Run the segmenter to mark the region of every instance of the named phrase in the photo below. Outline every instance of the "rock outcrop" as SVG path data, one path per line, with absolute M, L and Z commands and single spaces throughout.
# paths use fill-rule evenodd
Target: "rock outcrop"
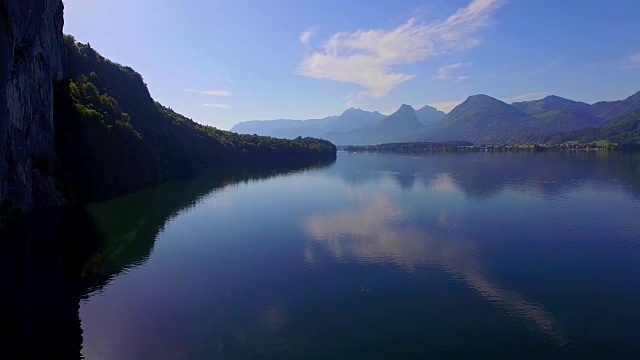
M 53 82 L 63 78 L 66 58 L 63 42 L 63 4 L 61 0 L 0 0 L 0 218 L 6 218 L 11 212 L 25 212 L 61 204 L 65 200 L 56 187 L 53 174 L 58 162 L 54 152 L 53 105 Z

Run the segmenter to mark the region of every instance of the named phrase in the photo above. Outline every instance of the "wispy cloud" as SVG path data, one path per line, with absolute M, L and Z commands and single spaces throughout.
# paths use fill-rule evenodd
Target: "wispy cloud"
M 383 97 L 398 85 L 415 77 L 415 75 L 397 72 L 392 69 L 397 65 L 414 63 L 445 54 L 469 49 L 476 46 L 481 42 L 473 35 L 481 28 L 489 23 L 491 14 L 504 0 L 473 0 L 468 6 L 461 8 L 446 19 L 426 24 L 419 24 L 416 18 L 411 18 L 405 23 L 392 30 L 381 29 L 358 30 L 352 33 L 344 32 L 336 33 L 325 42 L 322 51 L 306 54 L 297 70 L 298 74 L 318 79 L 329 79 L 341 82 L 357 84 L 367 89 L 367 96 Z
M 529 78 L 534 77 L 548 72 L 556 69 L 563 63 L 558 59 L 553 59 L 537 66 L 528 72 L 522 73 L 518 73 L 519 76 L 524 76 L 524 78 Z
M 601 67 L 616 68 L 626 70 L 631 69 L 640 68 L 640 53 L 637 53 L 620 58 L 605 60 L 597 61 L 593 61 L 588 64 L 591 67 Z
M 551 94 L 549 93 L 551 92 L 544 91 L 540 91 L 538 92 L 532 92 L 513 96 L 504 98 L 503 100 L 508 103 L 523 101 L 536 100 L 543 98 Z
M 229 83 L 236 83 L 238 82 L 229 76 L 210 75 L 208 76 L 212 78 L 212 79 Z
M 202 103 L 201 105 L 205 107 L 211 108 L 226 109 L 230 108 L 230 106 L 226 104 L 222 104 L 206 103 Z
M 446 65 L 440 66 L 436 75 L 433 79 L 436 80 L 441 80 L 450 79 L 452 72 L 462 67 L 471 64 L 469 63 L 453 63 Z M 455 79 L 459 81 L 465 80 L 469 76 L 459 76 Z
M 457 82 L 461 82 L 466 80 L 470 78 L 470 76 L 457 76 L 456 79 Z
M 225 90 L 203 90 L 191 89 L 187 89 L 187 91 L 197 93 L 199 94 L 213 96 L 228 97 L 233 95 L 232 92 Z
M 452 101 L 446 101 L 429 103 L 428 105 L 446 113 L 450 112 L 451 110 L 463 102 L 465 100 L 454 100 Z
M 353 93 L 349 93 L 344 99 L 345 99 L 345 107 L 348 108 L 356 107 L 358 104 L 358 102 L 355 95 Z
M 316 34 L 316 28 L 314 27 L 310 27 L 300 34 L 299 39 L 300 43 L 306 46 L 308 45 L 310 41 L 312 36 Z
M 228 97 L 233 95 L 230 91 L 222 90 L 206 90 L 201 92 L 201 94 L 205 95 L 216 96 Z
M 636 68 L 640 67 L 640 53 L 637 53 L 626 58 L 624 62 L 625 63 L 624 68 Z

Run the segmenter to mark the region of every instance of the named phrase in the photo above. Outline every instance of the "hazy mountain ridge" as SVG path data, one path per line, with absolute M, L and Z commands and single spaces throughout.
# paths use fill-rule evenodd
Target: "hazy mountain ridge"
M 356 144 L 360 145 L 369 144 L 379 144 L 388 142 L 392 142 L 409 135 L 424 128 L 424 125 L 419 121 L 415 110 L 411 106 L 404 104 L 394 113 L 386 117 L 378 124 L 365 127 L 345 132 L 332 132 L 324 134 L 323 138 L 339 145 L 345 145 Z
M 292 139 L 301 136 L 308 136 L 319 137 L 328 132 L 350 131 L 359 128 L 379 123 L 385 116 L 376 111 L 372 112 L 354 108 L 346 109 L 342 114 L 335 116 L 330 116 L 320 119 L 296 120 L 287 119 L 271 120 L 257 120 L 241 122 L 232 127 L 231 131 L 244 134 L 254 134 L 277 137 Z
M 443 111 L 437 110 L 436 108 L 426 105 L 421 108 L 415 111 L 417 117 L 420 123 L 426 126 L 429 126 L 442 120 L 446 115 Z
M 397 113 L 386 116 L 376 111 L 370 112 L 359 109 L 351 108 L 337 116 L 331 116 L 320 119 L 298 120 L 282 120 L 247 121 L 236 124 L 231 130 L 240 133 L 264 135 L 277 137 L 292 138 L 299 136 L 310 136 L 322 138 L 343 145 L 376 143 L 382 141 L 392 141 L 412 133 L 416 130 L 435 123 L 442 120 L 447 114 L 427 105 L 417 110 L 408 105 L 402 105 Z M 378 126 L 384 123 L 387 125 Z
M 372 113 L 357 109 L 350 109 L 341 115 L 313 120 L 284 120 L 243 122 L 235 126 L 232 130 L 259 134 L 292 138 L 299 136 L 316 136 L 333 142 L 338 145 L 369 145 L 393 142 L 452 141 L 469 141 L 477 143 L 502 143 L 543 142 L 553 138 L 558 134 L 570 133 L 582 129 L 597 128 L 606 124 L 607 120 L 611 120 L 640 108 L 640 91 L 623 100 L 590 104 L 563 98 L 555 95 L 550 95 L 538 100 L 516 102 L 509 104 L 487 95 L 472 95 L 447 114 L 429 106 L 416 110 L 405 104 L 393 114 L 386 117 L 378 113 Z M 360 122 L 353 120 L 354 116 L 345 116 L 349 112 L 361 114 Z M 371 120 L 372 114 L 379 115 L 377 119 Z

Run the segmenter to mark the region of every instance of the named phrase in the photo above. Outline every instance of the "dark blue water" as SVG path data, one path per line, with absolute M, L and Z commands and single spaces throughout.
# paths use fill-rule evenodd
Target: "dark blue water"
M 640 358 L 640 156 L 599 153 L 523 153 L 438 154 L 419 156 L 339 153 L 337 162 L 329 166 L 275 175 L 204 178 L 164 186 L 88 207 L 94 236 L 101 244 L 79 268 L 83 294 L 79 309 L 83 355 L 90 359 L 194 359 L 283 358 L 322 359 L 525 358 Z

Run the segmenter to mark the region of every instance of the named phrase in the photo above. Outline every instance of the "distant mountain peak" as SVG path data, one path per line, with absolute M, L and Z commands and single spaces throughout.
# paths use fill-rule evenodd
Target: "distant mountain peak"
M 452 110 L 453 111 L 460 107 L 464 108 L 470 106 L 475 106 L 484 104 L 493 106 L 512 107 L 512 106 L 508 104 L 503 101 L 488 95 L 484 94 L 475 94 L 477 95 L 472 95 L 468 97 L 465 101 Z M 512 108 L 516 111 L 518 109 Z
M 429 109 L 439 111 L 439 110 L 434 107 L 427 104 L 428 105 L 424 105 L 424 106 L 417 110 L 416 111 L 428 110 Z
M 402 104 L 399 108 L 395 113 L 397 113 L 413 111 L 415 112 L 415 109 L 411 106 L 407 104 Z
M 557 99 L 562 100 L 568 100 L 566 99 L 556 95 L 550 94 L 552 95 L 549 95 L 543 98 L 543 100 L 545 99 L 552 100 L 550 99 L 559 100 Z
M 485 94 L 475 94 L 477 95 L 472 95 L 467 98 L 467 100 L 491 100 L 500 101 L 500 100 Z
M 406 104 L 402 104 L 397 111 L 390 115 L 381 122 L 382 127 L 390 127 L 407 129 L 410 128 L 422 128 L 423 126 L 419 121 L 416 114 L 415 109 L 411 106 Z
M 520 110 L 496 98 L 483 94 L 476 94 L 468 97 L 465 101 L 454 108 L 449 114 L 461 111 L 466 111 L 465 109 L 472 107 L 480 106 L 484 106 L 499 107 L 510 112 L 516 112 L 520 113 Z
M 553 94 L 545 97 L 543 99 L 518 102 L 515 102 L 511 105 L 526 113 L 534 116 L 545 113 L 552 110 L 574 110 L 593 115 L 597 114 L 592 107 L 592 106 L 586 103 L 567 99 Z
M 352 107 L 351 107 L 347 109 L 343 111 L 344 112 L 340 115 L 346 115 L 364 113 L 369 113 L 369 112 L 358 108 Z
M 443 112 L 433 107 L 428 105 L 424 105 L 423 107 L 415 111 L 417 117 L 420 122 L 421 123 L 426 126 L 429 126 L 436 123 L 444 118 L 446 114 Z

